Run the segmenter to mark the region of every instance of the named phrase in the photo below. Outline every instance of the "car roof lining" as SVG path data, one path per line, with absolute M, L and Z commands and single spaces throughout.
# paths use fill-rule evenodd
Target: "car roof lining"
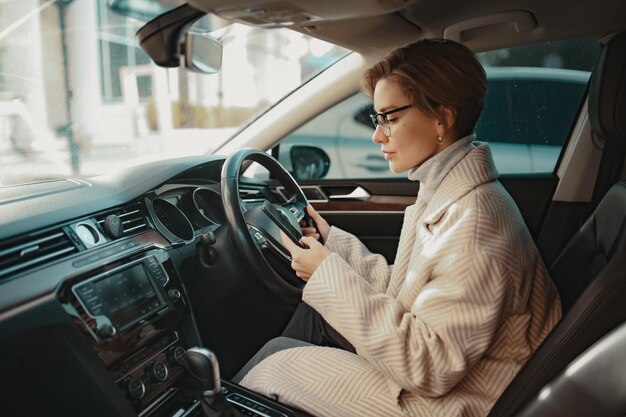
M 421 38 L 443 37 L 445 28 L 469 20 L 492 15 L 496 13 L 527 12 L 536 19 L 536 28 L 518 34 L 511 23 L 492 24 L 470 30 L 464 33 L 462 42 L 476 52 L 530 43 L 585 37 L 601 38 L 626 28 L 626 2 L 619 0 L 584 1 L 552 0 L 548 2 L 536 0 L 484 0 L 480 2 L 470 2 L 455 0 L 422 0 L 418 1 L 392 0 L 385 2 L 374 0 L 328 0 L 312 2 L 308 0 L 211 0 L 190 0 L 190 4 L 205 11 L 233 17 L 232 10 L 285 9 L 316 15 L 312 21 L 280 23 L 278 17 L 272 17 L 279 22 L 273 26 L 286 26 L 292 29 L 345 47 L 366 56 L 380 56 L 391 49 Z M 272 28 L 271 24 L 243 16 L 239 22 Z M 565 20 L 569 21 L 567 25 L 560 24 Z M 347 19 L 347 9 L 351 18 Z

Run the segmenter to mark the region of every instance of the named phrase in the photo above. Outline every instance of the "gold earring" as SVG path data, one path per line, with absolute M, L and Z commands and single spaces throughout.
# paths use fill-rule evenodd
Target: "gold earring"
M 444 140 L 442 136 L 437 136 L 437 139 L 436 137 L 435 142 L 439 145 L 441 145 L 442 144 Z

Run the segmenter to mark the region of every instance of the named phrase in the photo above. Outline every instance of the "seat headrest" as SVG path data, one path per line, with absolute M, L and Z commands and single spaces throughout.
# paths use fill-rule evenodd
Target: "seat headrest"
M 592 130 L 606 141 L 616 142 L 626 146 L 626 32 L 622 32 L 612 39 L 604 46 L 592 73 L 589 94 L 589 115 Z

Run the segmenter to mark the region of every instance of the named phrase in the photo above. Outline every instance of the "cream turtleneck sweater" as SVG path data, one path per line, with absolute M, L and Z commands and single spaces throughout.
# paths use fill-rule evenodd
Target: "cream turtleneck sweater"
M 473 145 L 476 135 L 472 134 L 459 139 L 449 146 L 446 149 L 430 158 L 419 166 L 409 171 L 408 178 L 413 181 L 419 181 L 420 185 L 418 194 L 418 198 L 425 200 L 425 202 L 429 202 L 437 189 L 450 170 L 470 152 L 475 146 Z

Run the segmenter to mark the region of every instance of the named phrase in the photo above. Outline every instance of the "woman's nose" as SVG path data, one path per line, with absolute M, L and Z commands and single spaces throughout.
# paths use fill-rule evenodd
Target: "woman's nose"
M 388 141 L 388 137 L 382 132 L 382 128 L 379 126 L 377 126 L 373 134 L 372 138 L 373 142 L 378 144 L 381 143 L 385 143 Z

